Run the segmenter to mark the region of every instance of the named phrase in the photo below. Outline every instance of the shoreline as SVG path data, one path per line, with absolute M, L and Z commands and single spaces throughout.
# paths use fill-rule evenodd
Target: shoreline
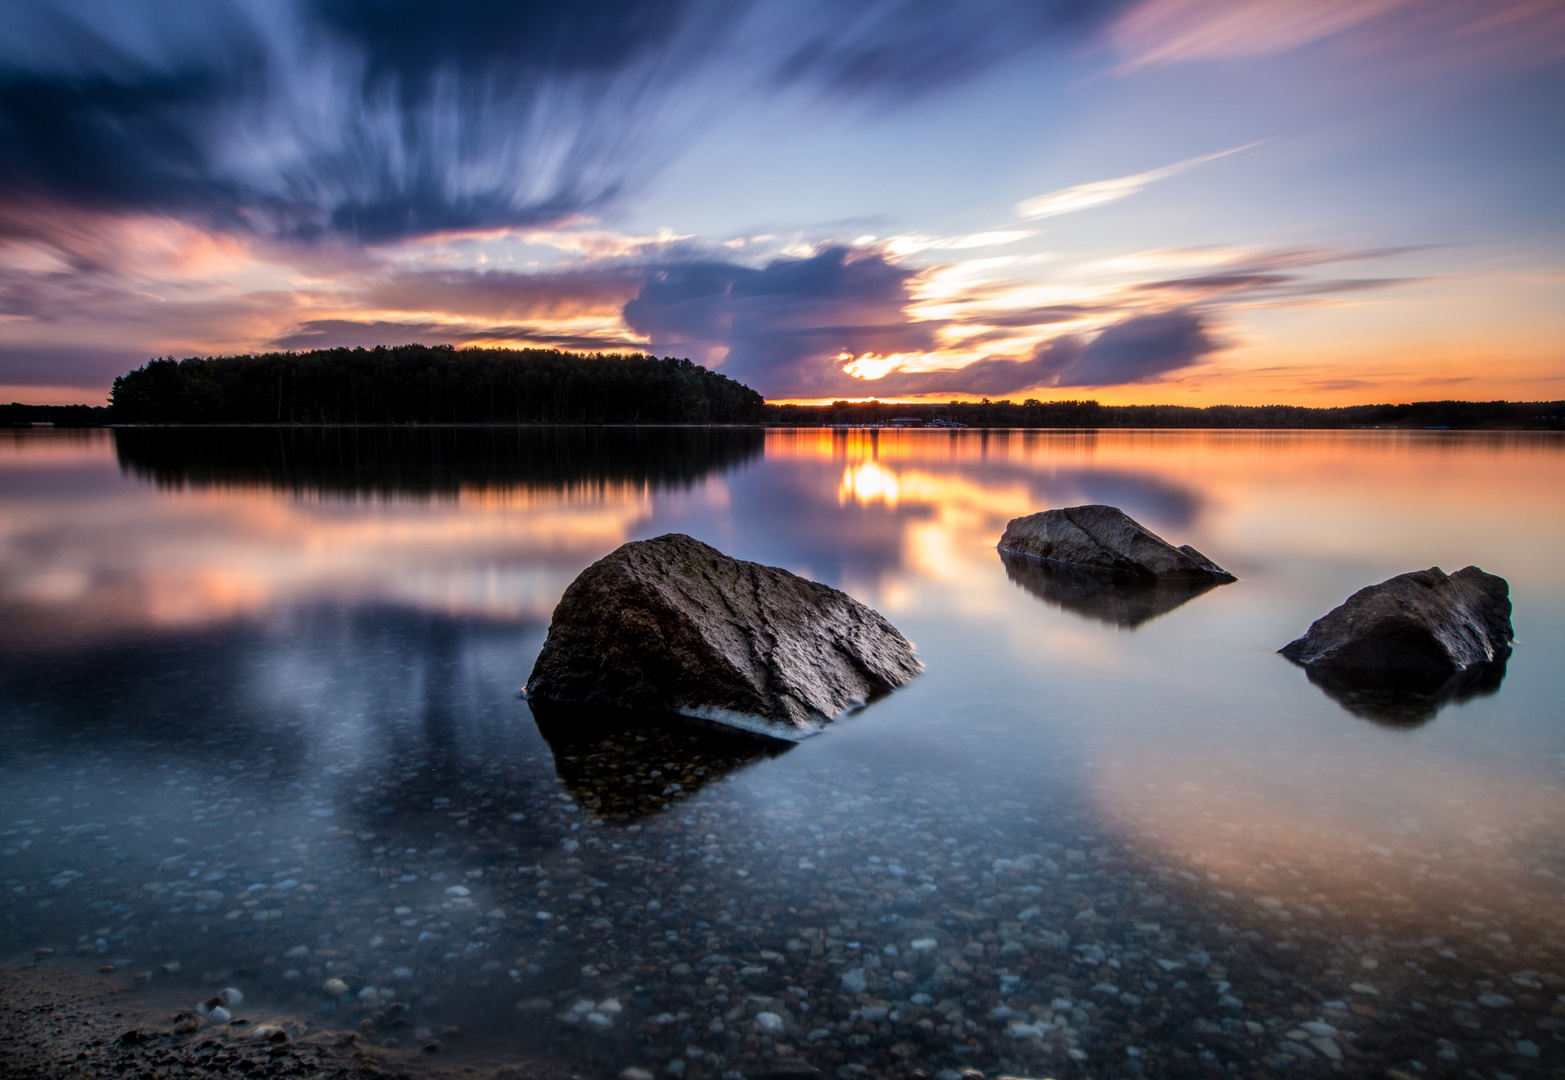
M 0 1073 L 29 1080 L 74 1080 L 81 1077 L 202 1077 L 236 1071 L 253 1080 L 304 1075 L 386 1080 L 581 1080 L 583 1070 L 558 1059 L 501 1057 L 483 1049 L 463 1050 L 458 1034 L 435 1054 L 418 1048 L 383 1047 L 353 1028 L 341 1029 L 259 1007 L 238 1006 L 232 1024 L 205 1019 L 195 1031 L 177 1031 L 175 1017 L 192 1013 L 192 1004 L 170 987 L 136 983 L 129 970 L 95 971 L 70 956 L 0 962 Z M 288 1034 L 267 1039 L 253 1034 L 265 1024 Z

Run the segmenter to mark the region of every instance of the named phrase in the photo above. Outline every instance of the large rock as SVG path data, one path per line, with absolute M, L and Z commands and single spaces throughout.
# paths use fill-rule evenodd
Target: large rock
M 1190 546 L 1174 547 L 1115 507 L 1100 505 L 1085 505 L 1042 512 L 1010 520 L 998 546 L 1002 552 L 1027 556 L 1123 578 L 1135 578 L 1149 581 L 1176 579 L 1198 580 L 1222 583 L 1238 580 Z
M 1313 623 L 1306 634 L 1281 648 L 1281 654 L 1308 668 L 1330 674 L 1330 683 L 1338 688 L 1357 686 L 1431 694 L 1441 693 L 1456 678 L 1502 662 L 1510 655 L 1513 637 L 1510 602 L 1506 580 L 1471 565 L 1447 577 L 1438 567 L 1402 574 L 1354 593 L 1347 601 Z
M 909 643 L 883 616 L 839 591 L 773 567 L 733 559 L 687 535 L 673 534 L 626 544 L 583 571 L 567 589 L 554 612 L 548 636 L 526 686 L 530 698 L 683 714 L 793 740 L 818 730 L 821 724 L 908 681 L 921 669 Z

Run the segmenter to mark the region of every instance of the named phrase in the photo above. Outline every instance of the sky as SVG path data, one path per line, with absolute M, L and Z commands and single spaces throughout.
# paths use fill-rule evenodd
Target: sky
M 1096 399 L 1106 403 L 1342 404 L 1451 398 L 1565 399 L 1565 0 L 542 0 L 207 0 L 10 0 L 0 8 L 0 400 L 102 403 L 115 377 L 153 358 L 417 342 L 686 355 L 780 400 Z

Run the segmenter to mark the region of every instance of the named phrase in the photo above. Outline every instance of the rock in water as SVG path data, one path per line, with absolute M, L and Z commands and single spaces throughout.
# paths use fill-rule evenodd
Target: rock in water
M 1326 670 L 1352 682 L 1427 693 L 1437 692 L 1454 676 L 1503 661 L 1510 655 L 1513 633 L 1510 617 L 1512 608 L 1506 580 L 1471 565 L 1447 577 L 1438 567 L 1402 574 L 1354 593 L 1347 601 L 1313 623 L 1306 634 L 1280 649 L 1281 654 L 1308 668 Z
M 677 713 L 794 740 L 817 731 L 822 723 L 910 680 L 921 668 L 908 642 L 883 616 L 839 591 L 773 567 L 737 560 L 685 535 L 673 534 L 626 544 L 583 571 L 564 592 L 526 689 L 530 698 Z
M 1027 556 L 1122 577 L 1146 580 L 1190 579 L 1222 583 L 1238 580 L 1191 546 L 1174 547 L 1117 508 L 1104 505 L 1088 505 L 1046 511 L 1010 520 L 998 546 L 1003 553 Z

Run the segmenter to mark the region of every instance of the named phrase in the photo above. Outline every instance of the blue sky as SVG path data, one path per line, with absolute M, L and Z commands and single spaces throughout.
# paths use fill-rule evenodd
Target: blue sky
M 418 341 L 625 350 L 692 356 L 781 399 L 1088 396 L 1107 401 L 1338 403 L 1451 397 L 1540 399 L 1565 397 L 1565 4 L 1540 0 L 1114 0 L 816 3 L 431 3 L 419 0 L 169 3 L 18 0 L 0 14 L 0 399 L 100 401 L 113 377 L 152 356 Z

